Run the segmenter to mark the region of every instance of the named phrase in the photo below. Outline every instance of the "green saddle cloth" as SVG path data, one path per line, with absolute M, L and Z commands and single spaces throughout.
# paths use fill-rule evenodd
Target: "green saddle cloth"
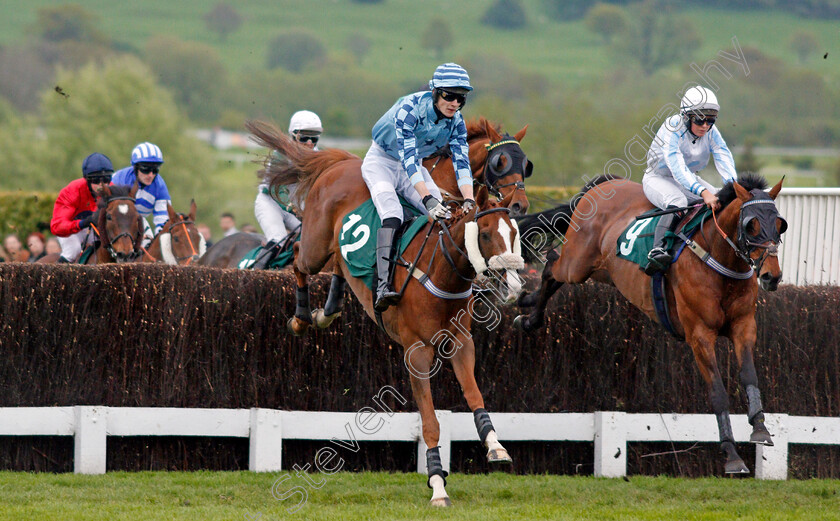
M 293 247 L 294 243 L 298 241 L 300 237 L 300 231 L 290 240 L 285 238 L 285 248 L 278 253 L 265 269 L 271 269 L 278 270 L 283 268 L 290 264 L 294 258 L 294 251 Z M 240 261 L 237 267 L 240 269 L 251 269 L 256 260 L 264 249 L 263 246 L 258 246 L 247 253 Z
M 662 216 L 643 218 L 646 214 L 661 211 L 657 208 L 642 214 L 641 218 L 630 224 L 618 238 L 616 250 L 617 257 L 624 259 L 639 265 L 643 270 L 649 263 L 648 254 L 653 246 L 655 228 Z M 680 231 L 689 236 L 699 227 L 705 215 L 710 213 L 709 209 L 705 208 L 694 216 Z M 667 247 L 669 252 L 680 239 L 674 232 L 668 231 L 665 236 Z
M 375 256 L 377 231 L 381 228 L 381 220 L 372 201 L 370 199 L 343 217 L 339 243 L 341 254 L 349 270 L 351 276 L 363 280 L 367 286 L 373 290 L 373 284 L 376 261 Z M 399 244 L 399 255 L 405 250 L 412 239 L 429 221 L 413 206 L 401 198 L 399 198 L 405 212 L 410 216 L 422 216 L 417 219 L 404 231 Z
M 78 262 L 80 264 L 86 264 L 89 259 L 93 254 L 96 248 L 96 245 L 89 245 L 82 253 Z

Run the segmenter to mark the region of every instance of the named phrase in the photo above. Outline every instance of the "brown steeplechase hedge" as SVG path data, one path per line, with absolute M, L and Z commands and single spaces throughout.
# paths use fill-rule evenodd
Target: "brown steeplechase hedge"
M 400 347 L 380 332 L 351 295 L 341 318 L 329 329 L 296 339 L 285 331 L 285 320 L 294 313 L 294 278 L 290 272 L 264 272 L 138 265 L 96 267 L 0 264 L 0 407 L 86 405 L 247 408 L 262 407 L 295 410 L 357 411 L 384 385 L 390 385 L 409 398 L 410 389 Z M 689 347 L 635 309 L 612 287 L 591 283 L 563 287 L 550 303 L 545 326 L 533 336 L 516 331 L 511 324 L 517 309 L 503 307 L 501 322 L 492 330 L 476 325 L 473 330 L 477 353 L 476 375 L 492 418 L 493 412 L 542 412 L 616 410 L 629 412 L 710 413 L 706 392 Z M 759 337 L 755 357 L 765 410 L 796 415 L 837 416 L 840 412 L 840 287 L 799 287 L 783 286 L 775 293 L 760 292 L 758 315 Z M 247 440 L 200 438 L 109 438 L 108 469 L 234 469 L 247 467 Z M 628 469 L 631 474 L 720 475 L 722 468 L 715 444 L 633 444 L 629 446 Z M 72 439 L 57 437 L 0 437 L 0 469 L 67 471 L 72 470 Z M 514 461 L 512 472 L 592 473 L 591 443 L 508 443 Z M 414 470 L 417 450 L 410 443 L 362 443 L 362 450 L 346 458 L 348 469 Z M 791 446 L 790 472 L 793 477 L 840 477 L 840 450 L 836 447 Z M 747 412 L 735 357 L 727 340 L 718 340 L 718 361 L 732 399 L 732 413 Z M 453 373 L 447 364 L 431 383 L 438 409 L 468 411 Z M 476 443 L 453 444 L 453 469 L 466 472 L 487 472 L 482 448 Z M 323 442 L 287 442 L 284 463 L 309 462 Z M 323 305 L 330 277 L 314 277 L 311 286 L 313 306 Z M 739 447 L 751 467 L 754 449 Z M 413 400 L 404 407 L 391 403 L 395 410 L 414 411 Z

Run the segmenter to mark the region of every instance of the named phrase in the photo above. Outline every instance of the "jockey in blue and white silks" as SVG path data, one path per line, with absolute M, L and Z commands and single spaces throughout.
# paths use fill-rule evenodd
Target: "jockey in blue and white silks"
M 680 114 L 669 117 L 659 129 L 647 154 L 647 168 L 642 182 L 644 193 L 651 203 L 662 209 L 684 207 L 688 205 L 688 200 L 700 197 L 711 208 L 718 206 L 715 188 L 695 174 L 708 166 L 710 156 L 714 157 L 715 167 L 725 183 L 736 180 L 737 176 L 733 157 L 718 129 L 714 125 L 720 109 L 716 96 L 711 90 L 700 86 L 689 88 L 682 99 Z M 678 224 L 679 212 L 663 215 L 655 230 L 654 246 L 649 255 L 652 273 L 656 267 L 664 269 L 673 258 L 665 249 L 664 234 Z
M 401 196 L 422 212 L 436 218 L 449 217 L 450 211 L 441 204 L 441 194 L 428 172 L 422 165 L 422 159 L 448 144 L 452 151 L 459 189 L 464 198 L 464 206 L 468 209 L 474 206 L 472 174 L 470 169 L 466 127 L 460 113 L 472 88 L 466 70 L 453 62 L 438 66 L 429 85 L 431 90 L 414 93 L 399 99 L 376 123 L 372 131 L 373 142 L 363 161 L 362 176 L 370 191 L 373 202 L 382 221 L 382 227 L 377 234 L 377 269 L 379 282 L 374 306 L 378 312 L 397 302 L 398 295 L 390 286 L 391 266 L 390 259 L 394 235 L 403 220 L 403 212 L 398 196 Z
M 159 232 L 168 219 L 167 205 L 172 202 L 165 182 L 159 174 L 160 167 L 163 163 L 162 153 L 159 147 L 151 143 L 146 142 L 137 145 L 132 151 L 131 160 L 131 166 L 123 168 L 114 174 L 111 181 L 113 185 L 133 185 L 136 179 L 139 187 L 135 197 L 137 210 L 144 219 L 144 246 L 148 246 L 153 235 Z M 154 229 L 153 233 L 148 221 L 148 215 L 153 215 Z

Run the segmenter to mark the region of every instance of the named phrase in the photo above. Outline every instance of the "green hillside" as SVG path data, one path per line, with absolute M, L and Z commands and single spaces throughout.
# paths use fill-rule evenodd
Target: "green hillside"
M 291 0 L 252 0 L 233 4 L 244 19 L 242 26 L 223 43 L 207 29 L 202 17 L 216 4 L 217 0 L 136 0 L 132 2 L 115 2 L 108 0 L 82 0 L 78 3 L 101 18 L 101 30 L 117 41 L 142 49 L 147 38 L 157 35 L 176 35 L 181 39 L 202 42 L 216 47 L 229 69 L 241 71 L 264 68 L 268 41 L 280 32 L 292 28 L 309 30 L 323 40 L 331 53 L 345 53 L 347 37 L 361 33 L 372 43 L 363 63 L 364 68 L 401 83 L 425 78 L 438 62 L 431 51 L 421 48 L 420 35 L 432 17 L 442 15 L 448 19 L 455 33 L 453 45 L 446 53 L 446 57 L 464 57 L 477 53 L 505 56 L 524 69 L 537 72 L 555 81 L 577 83 L 602 78 L 616 63 L 598 37 L 587 29 L 582 21 L 557 23 L 546 16 L 541 0 L 523 0 L 529 24 L 525 30 L 509 31 L 489 28 L 478 21 L 493 1 L 452 2 L 445 0 L 387 0 L 378 4 L 361 4 L 346 0 L 302 2 Z M 780 12 L 744 11 L 690 8 L 682 11 L 703 34 L 703 43 L 696 53 L 696 60 L 711 59 L 719 50 L 731 50 L 730 38 L 736 36 L 741 45 L 757 47 L 767 54 L 792 63 L 797 59 L 788 44 L 791 34 L 805 28 L 817 37 L 829 59 L 813 59 L 808 68 L 835 81 L 840 80 L 840 40 L 837 21 L 806 19 Z M 36 22 L 38 7 L 59 5 L 55 0 L 0 3 L 0 44 L 6 45 L 22 39 Z

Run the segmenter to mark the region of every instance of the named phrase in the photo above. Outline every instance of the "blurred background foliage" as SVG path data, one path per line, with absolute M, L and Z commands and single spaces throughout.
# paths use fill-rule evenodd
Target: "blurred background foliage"
M 291 113 L 304 107 L 320 114 L 328 137 L 368 138 L 374 121 L 400 96 L 424 88 L 437 63 L 456 60 L 468 69 L 476 89 L 464 110 L 465 118 L 486 116 L 512 133 L 529 124 L 523 147 L 536 166 L 531 185 L 579 186 L 582 176 L 599 174 L 611 157 L 626 158 L 626 146 L 636 137 L 645 144 L 667 114 L 660 111 L 669 104 L 676 105 L 686 82 L 717 83 L 722 110 L 719 126 L 729 145 L 745 152 L 744 164 L 771 177 L 792 174 L 794 184 L 836 186 L 840 170 L 836 152 L 840 133 L 840 39 L 837 34 L 840 0 L 812 0 L 794 3 L 771 0 L 710 1 L 628 0 L 599 3 L 580 0 L 478 0 L 470 2 L 387 0 L 342 0 L 303 4 L 289 0 L 254 0 L 243 2 L 139 0 L 127 3 L 93 0 L 61 4 L 49 0 L 0 5 L 0 189 L 56 191 L 80 174 L 81 159 L 94 150 L 108 154 L 117 169 L 126 165 L 133 145 L 149 140 L 161 145 L 166 161 L 163 172 L 179 211 L 195 196 L 200 218 L 215 228 L 220 212 L 233 211 L 240 223 L 253 221 L 257 154 L 215 150 L 193 137 L 194 128 L 219 128 L 241 131 L 245 119 L 264 118 L 285 126 Z M 770 146 L 818 148 L 822 152 L 791 155 L 755 154 Z M 734 36 L 750 71 L 720 53 L 736 54 Z

